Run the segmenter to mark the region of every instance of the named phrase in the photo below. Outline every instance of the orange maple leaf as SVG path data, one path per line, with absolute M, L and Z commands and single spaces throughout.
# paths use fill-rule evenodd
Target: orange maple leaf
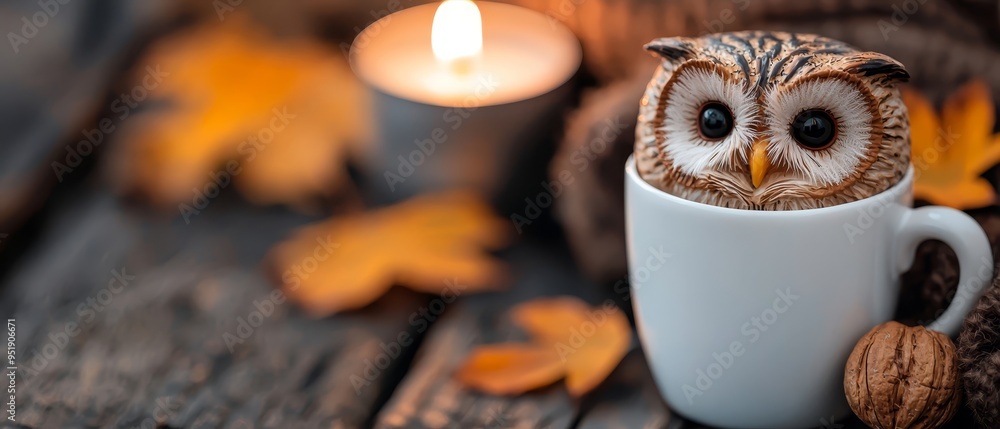
M 480 346 L 473 350 L 464 364 L 456 373 L 456 378 L 466 385 L 494 394 L 518 394 L 549 385 L 564 378 L 569 393 L 577 398 L 592 390 L 610 375 L 629 350 L 631 343 L 631 328 L 625 315 L 610 302 L 598 308 L 592 308 L 576 297 L 555 297 L 523 303 L 511 310 L 515 322 L 533 337 L 532 343 L 505 343 Z
M 930 102 L 915 90 L 904 90 L 902 95 L 910 115 L 912 155 L 915 172 L 914 196 L 932 203 L 950 206 L 959 209 L 971 209 L 993 204 L 996 200 L 996 192 L 987 180 L 980 176 L 988 169 L 1000 162 L 1000 135 L 993 135 L 995 117 L 994 106 L 989 87 L 981 81 L 973 81 L 959 89 L 946 100 L 939 118 Z
M 286 293 L 313 315 L 321 316 L 370 304 L 396 284 L 426 293 L 441 294 L 451 289 L 450 293 L 457 294 L 494 289 L 505 281 L 505 266 L 486 251 L 504 246 L 510 237 L 508 224 L 494 213 L 476 194 L 460 191 L 442 193 L 419 196 L 403 203 L 374 211 L 335 218 L 298 229 L 291 238 L 277 246 L 272 253 L 273 266 L 281 273 L 281 284 Z
M 297 204 L 317 195 L 327 195 L 346 180 L 344 159 L 357 155 L 358 144 L 369 140 L 368 92 L 357 82 L 342 55 L 320 43 L 306 39 L 277 39 L 262 31 L 246 16 L 236 13 L 222 22 L 206 23 L 159 40 L 140 60 L 132 84 L 145 98 L 169 102 L 126 121 L 116 156 L 111 166 L 115 182 L 124 191 L 141 193 L 160 205 L 191 203 L 200 191 L 212 197 L 212 184 L 224 188 L 231 180 L 245 197 L 258 204 L 282 203 Z M 159 71 L 158 79 L 149 79 L 147 66 Z

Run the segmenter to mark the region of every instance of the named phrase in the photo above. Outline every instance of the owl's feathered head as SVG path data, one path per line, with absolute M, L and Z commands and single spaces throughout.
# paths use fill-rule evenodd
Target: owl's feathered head
M 788 210 L 821 207 L 857 200 L 879 193 L 901 180 L 909 165 L 909 128 L 905 109 L 895 85 L 910 77 L 900 63 L 883 54 L 860 51 L 842 42 L 813 35 L 772 32 L 743 32 L 710 35 L 698 38 L 662 38 L 645 46 L 663 59 L 641 102 L 635 151 L 640 174 L 649 183 L 669 193 L 700 202 L 734 208 L 769 210 Z

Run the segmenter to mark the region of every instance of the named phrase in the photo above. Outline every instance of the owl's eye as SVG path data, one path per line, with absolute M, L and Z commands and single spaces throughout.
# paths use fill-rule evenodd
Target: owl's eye
M 827 111 L 813 109 L 801 112 L 795 118 L 792 124 L 792 135 L 799 144 L 804 147 L 813 150 L 819 150 L 827 148 L 833 143 L 836 133 L 836 128 L 835 121 Z
M 733 118 L 729 109 L 723 104 L 716 102 L 710 102 L 703 106 L 699 115 L 699 132 L 706 140 L 718 140 L 723 138 L 728 135 L 733 128 Z

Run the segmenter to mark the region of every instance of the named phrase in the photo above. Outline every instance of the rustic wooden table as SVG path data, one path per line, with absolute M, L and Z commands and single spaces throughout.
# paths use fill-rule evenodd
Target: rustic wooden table
M 607 382 L 582 400 L 572 400 L 560 384 L 521 397 L 498 397 L 465 390 L 450 375 L 472 345 L 512 339 L 520 335 L 503 315 L 512 304 L 539 296 L 573 293 L 593 303 L 622 297 L 579 276 L 560 237 L 528 237 L 500 255 L 513 267 L 515 282 L 507 293 L 463 296 L 453 303 L 398 289 L 364 310 L 318 320 L 307 318 L 292 304 L 260 305 L 274 288 L 259 265 L 267 250 L 294 228 L 316 218 L 244 205 L 236 196 L 224 195 L 187 223 L 119 200 L 88 179 L 59 190 L 23 231 L 11 236 L 4 259 L 0 311 L 16 320 L 19 361 L 16 422 L 2 421 L 1 428 L 317 428 L 322 427 L 455 428 L 697 428 L 670 413 L 655 388 L 641 352 L 633 349 Z M 864 427 L 855 421 L 816 422 L 829 428 Z M 417 339 L 411 345 L 398 345 L 401 332 Z M 241 339 L 228 350 L 225 334 Z M 125 286 L 109 281 L 125 278 Z

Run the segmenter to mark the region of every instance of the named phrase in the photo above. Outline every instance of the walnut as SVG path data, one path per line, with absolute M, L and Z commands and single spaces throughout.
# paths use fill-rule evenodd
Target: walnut
M 890 321 L 874 328 L 860 340 L 849 357 L 845 370 L 844 381 L 845 392 L 850 406 L 857 416 L 871 427 L 881 429 L 938 428 L 952 418 L 961 402 L 957 356 L 955 346 L 946 335 L 920 327 L 908 327 L 897 322 Z

